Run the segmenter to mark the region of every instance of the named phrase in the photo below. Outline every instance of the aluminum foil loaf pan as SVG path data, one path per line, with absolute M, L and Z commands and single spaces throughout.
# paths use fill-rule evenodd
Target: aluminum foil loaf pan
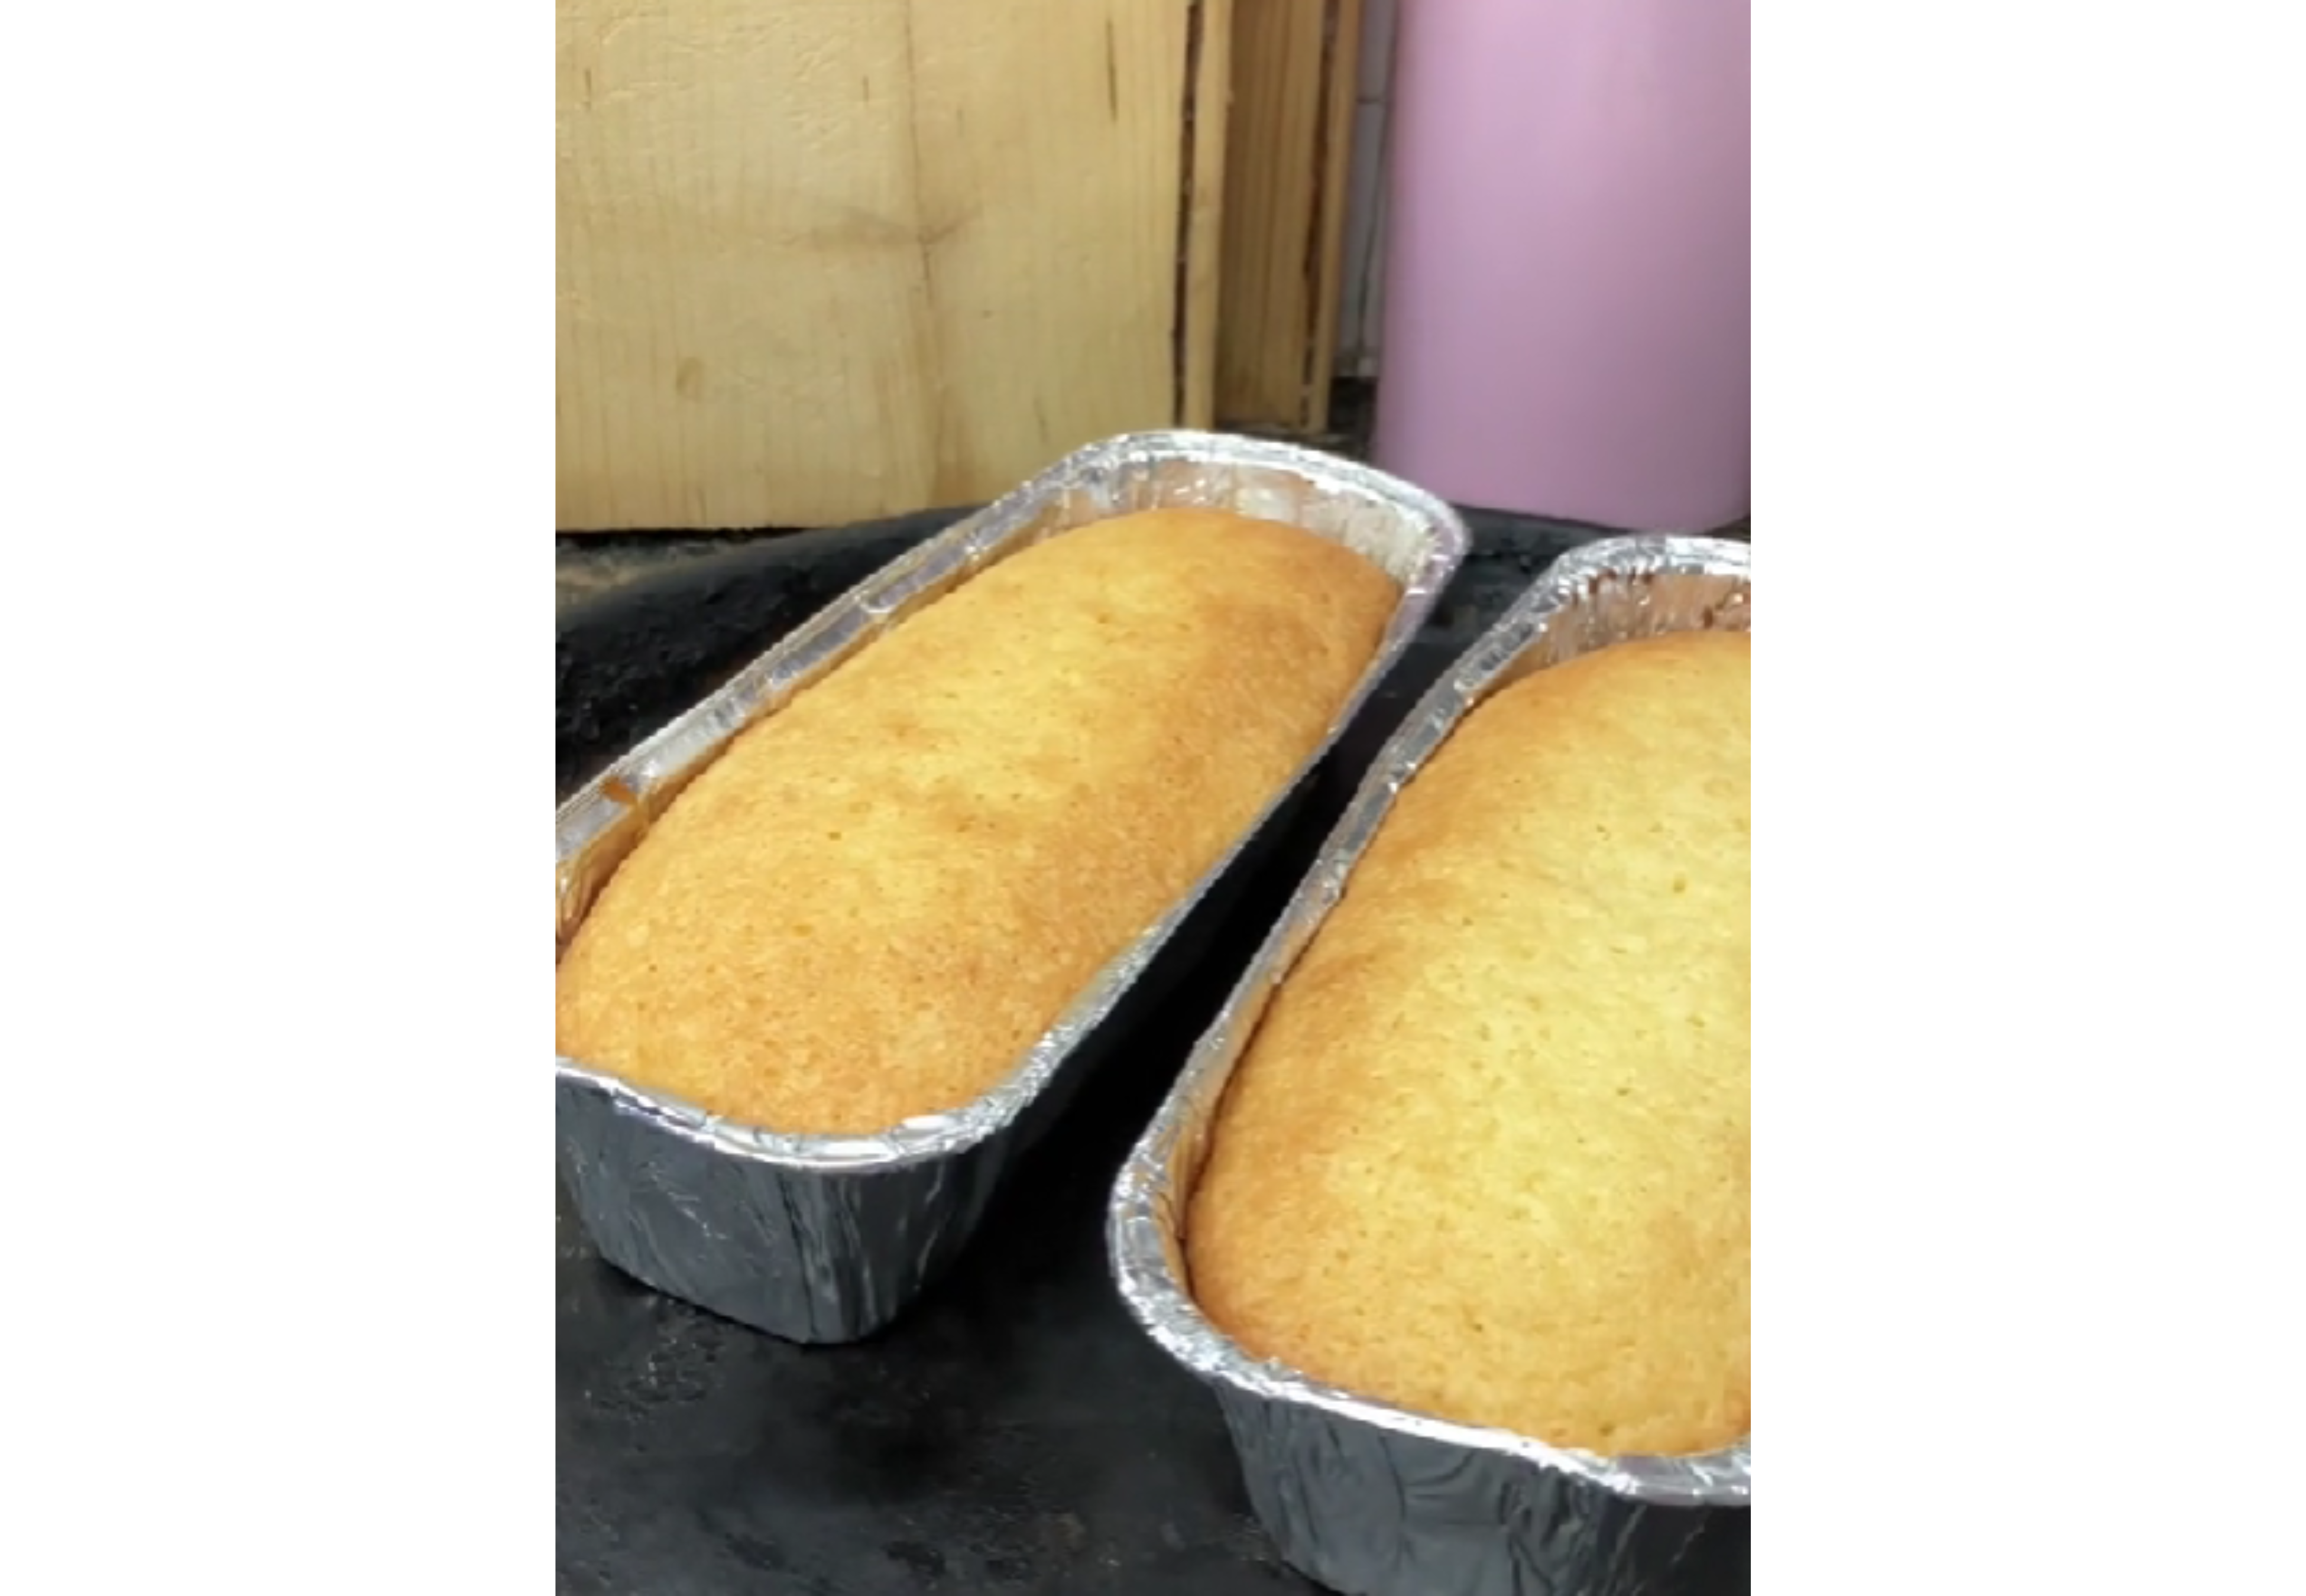
M 1559 560 L 1420 702 L 1386 746 L 1297 893 L 1195 1050 L 1165 1105 L 1123 1167 L 1114 1195 L 1107 1232 L 1117 1282 L 1132 1312 L 1161 1346 L 1214 1388 L 1236 1446 L 1253 1508 L 1285 1559 L 1306 1575 L 1351 1596 L 1555 1596 L 1674 1591 L 1710 1511 L 1749 1506 L 1749 1442 L 1701 1457 L 1601 1456 L 1549 1447 L 1517 1434 L 1447 1422 L 1368 1400 L 1249 1355 L 1204 1317 L 1191 1297 L 1182 1227 L 1229 1077 L 1269 998 L 1329 912 L 1396 795 L 1472 708 L 1491 693 L 1533 672 L 1621 640 L 1690 628 L 1751 629 L 1748 545 L 1684 537 L 1632 537 L 1592 543 Z
M 791 1135 L 732 1123 L 564 1056 L 556 1060 L 559 1161 L 572 1201 L 604 1259 L 648 1285 L 738 1321 L 799 1342 L 857 1340 L 888 1323 L 940 1275 L 972 1234 L 999 1180 L 1132 1016 L 1115 1006 L 1192 952 L 1154 963 L 1194 909 L 1223 914 L 1221 885 L 1239 885 L 1243 851 L 1304 781 L 1417 632 L 1467 550 L 1465 525 L 1442 500 L 1371 469 L 1320 453 L 1252 440 L 1180 431 L 1124 436 L 1086 448 L 870 576 L 571 797 L 556 815 L 558 947 L 564 951 L 602 885 L 676 794 L 744 728 L 778 708 L 887 629 L 997 562 L 1056 533 L 1119 514 L 1169 507 L 1217 508 L 1295 525 L 1362 553 L 1402 584 L 1401 597 L 1375 657 L 1314 755 L 1223 861 L 1105 970 L 989 1094 L 955 1111 L 918 1117 L 875 1136 Z

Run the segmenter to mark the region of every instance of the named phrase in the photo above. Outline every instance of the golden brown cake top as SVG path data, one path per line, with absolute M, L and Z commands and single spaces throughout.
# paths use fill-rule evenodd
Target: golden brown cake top
M 1253 1353 L 1396 1406 L 1606 1454 L 1704 1452 L 1733 1443 L 1749 1424 L 1749 642 L 1744 635 L 1687 634 L 1612 647 L 1524 679 L 1476 706 L 1399 797 L 1330 915 L 1269 1006 L 1229 1086 L 1188 1219 L 1190 1288 L 1213 1321 Z
M 675 801 L 614 875 L 570 943 L 559 971 L 556 1039 L 562 1054 L 745 1123 L 794 1133 L 868 1132 L 969 1102 L 998 1083 L 1110 960 L 1154 924 L 1234 843 L 1318 746 L 1375 653 L 1399 589 L 1370 561 L 1302 529 L 1209 510 L 1136 514 L 1073 530 L 1012 556 L 908 619 L 739 737 Z

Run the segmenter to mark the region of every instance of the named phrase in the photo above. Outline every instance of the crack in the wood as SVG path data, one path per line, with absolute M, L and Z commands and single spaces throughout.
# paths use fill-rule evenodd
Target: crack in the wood
M 1181 173 L 1174 306 L 1173 320 L 1173 425 L 1185 425 L 1192 324 L 1189 314 L 1193 257 L 1193 222 L 1201 174 L 1196 157 L 1195 127 L 1204 17 L 1203 0 L 1190 0 L 1186 12 L 1181 140 Z
M 1109 114 L 1115 124 L 1120 121 L 1118 82 L 1117 43 L 1114 21 L 1109 16 L 1105 21 L 1106 81 Z
M 928 367 L 927 387 L 933 496 L 947 495 L 949 440 L 944 397 L 945 372 L 939 326 L 937 279 L 934 258 L 935 243 L 952 229 L 952 226 L 932 227 L 920 129 L 921 103 L 919 62 L 916 43 L 912 4 L 907 3 L 901 9 L 907 71 L 905 118 L 909 138 L 914 205 L 914 235 L 920 274 Z
M 1308 431 L 1318 431 L 1326 420 L 1324 397 L 1318 392 L 1325 335 L 1322 324 L 1323 279 L 1333 209 L 1341 200 L 1330 180 L 1331 147 L 1339 114 L 1338 53 L 1345 43 L 1344 13 L 1350 8 L 1334 0 L 1325 7 L 1321 58 L 1318 71 L 1320 88 L 1310 165 L 1313 197 L 1302 268 L 1305 294 L 1302 354 L 1298 400 L 1299 424 Z M 1345 85 L 1345 116 L 1350 117 L 1356 85 Z

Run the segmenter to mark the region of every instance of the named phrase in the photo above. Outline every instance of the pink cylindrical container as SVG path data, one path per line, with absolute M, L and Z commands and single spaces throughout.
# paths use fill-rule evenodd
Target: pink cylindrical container
M 1460 502 L 1646 531 L 1710 530 L 1747 515 L 1750 497 L 1749 0 L 1401 0 L 1392 98 L 1384 318 L 1374 453 L 1379 465 Z

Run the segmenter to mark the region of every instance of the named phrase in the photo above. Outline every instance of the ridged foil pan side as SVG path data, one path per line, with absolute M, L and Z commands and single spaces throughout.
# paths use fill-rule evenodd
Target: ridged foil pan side
M 1293 524 L 1346 545 L 1384 568 L 1404 589 L 1377 654 L 1315 755 L 1234 849 L 1160 921 L 1108 966 L 999 1086 L 973 1103 L 867 1136 L 794 1136 L 729 1123 L 686 1102 L 634 1087 L 569 1057 L 557 1058 L 558 1143 L 569 1195 L 604 1259 L 645 1284 L 757 1328 L 805 1343 L 856 1340 L 887 1324 L 943 1271 L 972 1233 L 998 1181 L 1112 1038 L 1098 1034 L 1116 1005 L 1305 780 L 1413 638 L 1467 550 L 1466 527 L 1442 500 L 1368 467 L 1310 450 L 1255 440 L 1185 431 L 1128 435 L 1088 448 L 870 576 L 571 797 L 557 814 L 557 947 L 563 949 L 606 881 L 675 795 L 743 729 L 782 704 L 896 623 L 1006 557 L 1070 527 L 1140 509 L 1189 506 L 1226 508 Z
M 1352 1596 L 1536 1596 L 1670 1592 L 1709 1509 L 1750 1506 L 1749 1441 L 1700 1457 L 1602 1456 L 1551 1447 L 1510 1432 L 1453 1424 L 1358 1397 L 1249 1355 L 1204 1317 L 1191 1297 L 1182 1226 L 1227 1082 L 1269 999 L 1341 895 L 1349 875 L 1405 785 L 1482 698 L 1527 674 L 1622 640 L 1685 629 L 1750 630 L 1750 549 L 1746 543 L 1684 537 L 1628 537 L 1593 542 L 1559 559 L 1426 695 L 1382 750 L 1297 893 L 1205 1035 L 1116 1182 L 1107 1228 L 1115 1276 L 1128 1307 L 1157 1344 L 1214 1387 L 1236 1444 L 1254 1509 L 1287 1562 L 1310 1576 Z

